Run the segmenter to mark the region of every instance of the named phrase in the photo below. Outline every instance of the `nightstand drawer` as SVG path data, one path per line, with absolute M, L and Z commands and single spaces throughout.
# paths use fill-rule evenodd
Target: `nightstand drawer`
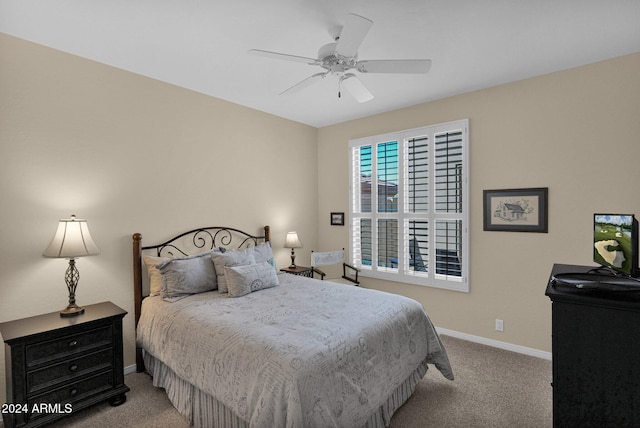
M 76 354 L 92 350 L 110 344 L 112 340 L 112 328 L 110 324 L 106 326 L 65 336 L 44 342 L 28 345 L 26 349 L 26 363 L 28 368 L 56 360 L 62 358 L 67 358 Z
M 32 409 L 34 405 L 49 404 L 55 404 L 76 403 L 109 390 L 113 388 L 113 379 L 114 375 L 112 370 L 110 370 L 66 386 L 61 387 L 47 393 L 36 395 L 27 400 L 28 408 Z M 32 419 L 40 415 L 32 415 Z
M 27 377 L 27 393 L 30 395 L 49 387 L 93 372 L 111 368 L 113 363 L 113 351 L 111 347 L 94 353 L 84 355 L 50 366 L 28 372 Z

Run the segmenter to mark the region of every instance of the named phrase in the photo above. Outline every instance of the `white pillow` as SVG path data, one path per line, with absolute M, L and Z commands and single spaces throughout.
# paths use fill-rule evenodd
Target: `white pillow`
M 217 280 L 211 256 L 214 252 L 208 252 L 189 257 L 170 259 L 156 265 L 162 277 L 162 287 L 161 294 L 163 299 L 169 301 L 175 301 L 193 294 L 214 290 L 217 288 Z
M 232 297 L 239 297 L 260 290 L 277 286 L 279 283 L 275 269 L 268 261 L 260 263 L 232 267 L 226 266 L 224 268 L 229 296 Z
M 170 258 L 164 257 L 160 257 L 145 255 L 143 258 L 144 262 L 147 267 L 147 269 L 149 280 L 150 292 L 149 296 L 156 296 L 161 294 L 162 288 L 162 275 L 158 269 L 157 270 L 157 265 L 165 261 L 170 260 Z
M 254 251 L 254 255 L 257 263 L 261 263 L 265 261 L 272 265 L 274 269 L 276 269 L 276 265 L 274 256 L 273 256 L 271 244 L 270 242 L 265 242 L 253 247 L 252 247 Z
M 225 276 L 225 266 L 231 267 L 252 264 L 256 264 L 253 247 L 249 248 L 228 250 L 223 253 L 211 253 L 211 258 L 213 261 L 217 278 L 218 289 L 220 293 L 227 293 L 228 291 L 227 282 Z

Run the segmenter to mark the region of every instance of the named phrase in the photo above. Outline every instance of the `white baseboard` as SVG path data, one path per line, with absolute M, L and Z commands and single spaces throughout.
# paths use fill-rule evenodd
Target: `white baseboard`
M 437 333 L 465 340 L 490 346 L 502 349 L 527 355 L 548 360 L 552 360 L 552 353 L 509 343 L 486 338 L 443 328 L 436 327 Z
M 137 372 L 136 371 L 136 366 L 135 364 L 128 366 L 126 366 L 124 368 L 124 375 L 125 375 Z

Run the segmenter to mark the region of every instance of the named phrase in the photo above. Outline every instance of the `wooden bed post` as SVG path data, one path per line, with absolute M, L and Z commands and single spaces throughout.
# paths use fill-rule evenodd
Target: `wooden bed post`
M 132 235 L 133 243 L 133 253 L 134 287 L 134 304 L 135 330 L 137 331 L 138 322 L 141 314 L 142 294 L 142 255 L 141 242 L 142 236 L 139 232 Z M 142 349 L 136 346 L 136 372 L 144 372 L 144 362 L 142 354 Z
M 264 225 L 264 229 L 265 235 L 264 233 L 265 238 L 265 242 L 270 242 L 270 226 L 266 225 L 265 227 Z

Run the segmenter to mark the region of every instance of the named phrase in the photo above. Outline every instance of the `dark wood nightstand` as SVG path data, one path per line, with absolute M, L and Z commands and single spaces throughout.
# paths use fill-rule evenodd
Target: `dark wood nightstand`
M 294 268 L 289 267 L 281 269 L 280 270 L 280 271 L 296 275 L 308 277 L 313 277 L 313 270 L 311 267 L 297 266 Z
M 5 427 L 36 427 L 50 423 L 71 413 L 108 399 L 112 405 L 120 405 L 126 401 L 125 393 L 130 390 L 124 383 L 122 320 L 127 312 L 110 302 L 85 306 L 84 314 L 73 317 L 62 317 L 56 312 L 8 322 L 0 323 L 0 329 L 5 345 L 7 403 L 1 408 Z

